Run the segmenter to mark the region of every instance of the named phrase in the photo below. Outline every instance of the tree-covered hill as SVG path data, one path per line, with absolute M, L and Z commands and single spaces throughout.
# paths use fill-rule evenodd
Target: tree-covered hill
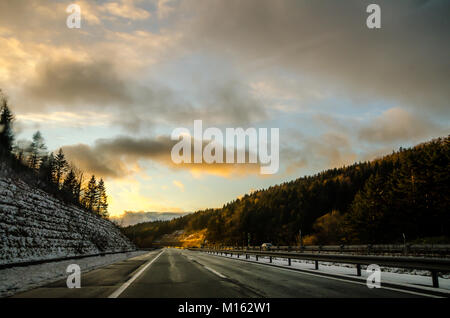
M 14 131 L 15 117 L 10 108 L 9 101 L 0 88 L 0 176 L 21 180 L 33 187 L 38 188 L 67 203 L 73 204 L 95 214 L 105 218 L 109 216 L 105 182 L 101 178 L 98 182 L 94 174 L 88 179 L 84 177 L 84 172 L 68 161 L 61 148 L 56 154 L 48 151 L 42 134 L 38 131 L 34 133 L 31 141 L 25 140 L 17 140 Z
M 225 205 L 220 209 L 213 209 L 202 211 L 169 221 L 143 223 L 124 228 L 124 232 L 140 246 L 149 246 L 163 235 L 182 229 L 189 233 L 206 229 L 207 242 L 231 245 L 247 244 L 248 234 L 252 245 L 267 242 L 283 245 L 298 244 L 300 229 L 304 244 L 379 243 L 391 243 L 403 241 L 403 235 L 410 241 L 433 242 L 448 242 L 450 237 L 450 210 L 449 176 L 450 138 L 446 137 L 421 144 L 409 149 L 402 149 L 384 157 L 370 162 L 356 163 L 347 167 L 332 169 L 314 175 L 301 178 L 249 194 Z

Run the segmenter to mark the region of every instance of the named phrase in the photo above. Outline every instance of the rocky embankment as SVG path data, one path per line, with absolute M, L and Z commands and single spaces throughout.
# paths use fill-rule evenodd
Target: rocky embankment
M 0 265 L 5 264 L 87 255 L 102 253 L 127 251 L 134 250 L 135 246 L 124 236 L 114 224 L 91 213 L 86 212 L 75 206 L 66 204 L 43 191 L 32 187 L 21 181 L 0 176 Z

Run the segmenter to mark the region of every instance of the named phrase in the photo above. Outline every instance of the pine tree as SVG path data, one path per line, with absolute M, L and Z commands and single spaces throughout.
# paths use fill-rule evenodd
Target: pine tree
M 54 171 L 55 173 L 54 164 L 55 161 L 53 153 L 51 153 L 48 155 L 43 157 L 42 160 L 41 164 L 39 168 L 39 174 L 42 179 L 46 182 L 50 184 L 54 184 Z
M 72 169 L 76 175 L 77 183 L 74 189 L 74 199 L 76 203 L 81 203 L 82 199 L 81 201 L 82 183 L 83 185 L 84 174 L 81 170 L 74 166 Z
M 0 110 L 0 155 L 7 155 L 11 154 L 13 148 L 14 136 L 12 128 L 14 117 L 10 109 L 9 108 L 7 99 L 2 93 L 0 89 L 0 97 L 1 101 Z
M 98 205 L 98 197 L 97 184 L 96 179 L 94 175 L 93 174 L 84 192 L 83 203 L 86 209 L 92 212 L 94 212 L 95 209 Z
M 42 157 L 44 156 L 47 149 L 46 148 L 44 140 L 40 132 L 38 131 L 33 135 L 33 139 L 29 147 L 28 152 L 29 153 L 28 162 L 29 167 L 34 170 L 38 170 L 40 166 L 42 161 Z
M 105 185 L 103 179 L 100 179 L 100 180 L 97 187 L 98 196 L 97 211 L 96 211 L 100 216 L 104 217 L 108 217 L 108 207 L 106 191 Z
M 61 181 L 64 174 L 67 170 L 68 168 L 68 164 L 64 154 L 61 148 L 60 148 L 57 155 L 55 157 L 54 167 L 55 171 L 55 181 L 58 186 L 59 186 Z
M 78 180 L 77 180 L 73 169 L 71 169 L 64 180 L 62 185 L 62 189 L 64 197 L 69 201 L 74 202 L 75 200 L 75 194 L 76 188 L 78 184 Z

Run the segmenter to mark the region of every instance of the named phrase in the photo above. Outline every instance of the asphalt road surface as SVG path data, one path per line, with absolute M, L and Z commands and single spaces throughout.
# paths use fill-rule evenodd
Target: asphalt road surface
M 426 297 L 424 295 L 385 288 L 379 288 L 369 289 L 364 282 L 347 280 L 342 278 L 336 278 L 301 272 L 211 255 L 193 251 L 167 248 L 155 251 L 81 274 L 81 289 L 68 289 L 64 279 L 46 286 L 15 295 L 15 297 L 56 297 L 60 298 L 71 297 L 93 298 L 97 297 L 166 298 L 256 298 L 266 297 L 275 298 L 282 297 L 287 298 L 296 297 L 368 297 L 372 298 L 383 297 Z

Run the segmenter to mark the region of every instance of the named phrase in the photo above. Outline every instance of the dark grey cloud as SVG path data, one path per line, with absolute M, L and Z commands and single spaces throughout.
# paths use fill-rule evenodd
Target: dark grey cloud
M 74 61 L 62 60 L 48 60 L 38 65 L 36 71 L 36 77 L 27 83 L 24 88 L 25 92 L 37 101 L 50 104 L 55 103 L 63 103 L 66 105 L 99 105 L 120 104 L 125 105 L 132 102 L 133 98 L 130 93 L 126 83 L 115 70 L 114 64 L 105 60 L 89 61 Z
M 358 156 L 353 147 L 351 138 L 346 132 L 331 130 L 316 136 L 311 136 L 303 135 L 296 130 L 289 130 L 283 143 L 280 146 L 280 160 L 284 168 L 284 176 L 291 178 L 299 177 L 307 173 L 316 172 L 325 169 L 345 166 L 356 161 Z
M 367 125 L 360 127 L 358 133 L 358 138 L 361 140 L 373 143 L 377 143 L 392 144 L 396 142 L 410 142 L 414 141 L 418 142 L 446 135 L 450 132 L 450 129 L 442 126 L 425 117 L 421 117 L 413 113 L 408 112 L 400 108 L 393 108 L 386 111 Z
M 117 71 L 117 63 L 106 59 L 100 59 L 84 61 L 65 59 L 54 60 L 50 59 L 37 65 L 35 76 L 27 81 L 23 90 L 29 102 L 22 103 L 26 110 L 42 110 L 46 106 L 62 106 L 69 110 L 74 111 L 85 108 L 91 110 L 95 109 L 110 110 L 115 116 L 114 123 L 134 132 L 138 131 L 143 126 L 149 126 L 157 122 L 177 125 L 191 123 L 196 119 L 203 119 L 215 124 L 230 123 L 237 124 L 250 122 L 256 119 L 266 118 L 266 112 L 260 101 L 253 97 L 238 81 L 231 80 L 204 90 L 208 92 L 199 97 L 200 101 L 195 105 L 175 91 L 158 83 L 153 82 L 146 85 L 141 84 Z
M 377 1 L 382 11 L 382 29 L 372 31 L 366 27 L 366 7 L 371 1 L 358 0 L 350 1 L 246 0 L 214 1 L 184 2 L 183 10 L 189 11 L 194 18 L 181 24 L 188 34 L 185 45 L 201 46 L 219 54 L 237 57 L 241 68 L 257 63 L 262 68 L 280 67 L 310 80 L 312 84 L 326 90 L 333 90 L 346 96 L 395 100 L 418 107 L 430 108 L 439 113 L 447 114 L 450 95 L 450 42 L 447 37 L 450 32 L 449 1 Z
M 73 163 L 79 168 L 84 171 L 105 177 L 111 177 L 115 178 L 123 176 L 127 173 L 126 169 L 120 165 L 120 163 L 115 161 L 111 158 L 102 154 L 98 153 L 94 149 L 87 145 L 83 144 L 77 144 L 75 145 L 70 145 L 62 147 L 63 150 L 69 160 Z
M 63 146 L 62 148 L 69 160 L 82 170 L 106 178 L 122 178 L 127 176 L 133 172 L 129 167 L 135 165 L 139 166 L 139 161 L 143 160 L 156 162 L 172 169 L 181 169 L 227 177 L 232 175 L 236 175 L 240 176 L 250 174 L 258 174 L 260 170 L 259 164 L 234 164 L 218 163 L 208 164 L 204 162 L 200 164 L 193 164 L 185 163 L 177 164 L 173 163 L 171 156 L 172 148 L 179 140 L 173 140 L 168 136 L 161 136 L 154 138 L 137 138 L 126 136 L 119 136 L 119 137 L 107 139 L 98 139 L 93 146 L 81 144 Z M 204 141 L 205 146 L 209 141 Z M 249 157 L 248 151 L 245 158 Z M 190 145 L 193 147 L 193 140 Z M 223 152 L 225 155 L 225 148 Z
M 172 141 L 169 137 L 162 137 L 155 139 L 147 138 L 137 139 L 130 137 L 119 137 L 110 139 L 98 139 L 93 146 L 82 144 L 70 145 L 62 147 L 68 158 L 78 166 L 82 170 L 105 177 L 120 178 L 130 174 L 126 164 L 136 163 L 140 159 L 169 161 L 171 150 L 176 141 Z

